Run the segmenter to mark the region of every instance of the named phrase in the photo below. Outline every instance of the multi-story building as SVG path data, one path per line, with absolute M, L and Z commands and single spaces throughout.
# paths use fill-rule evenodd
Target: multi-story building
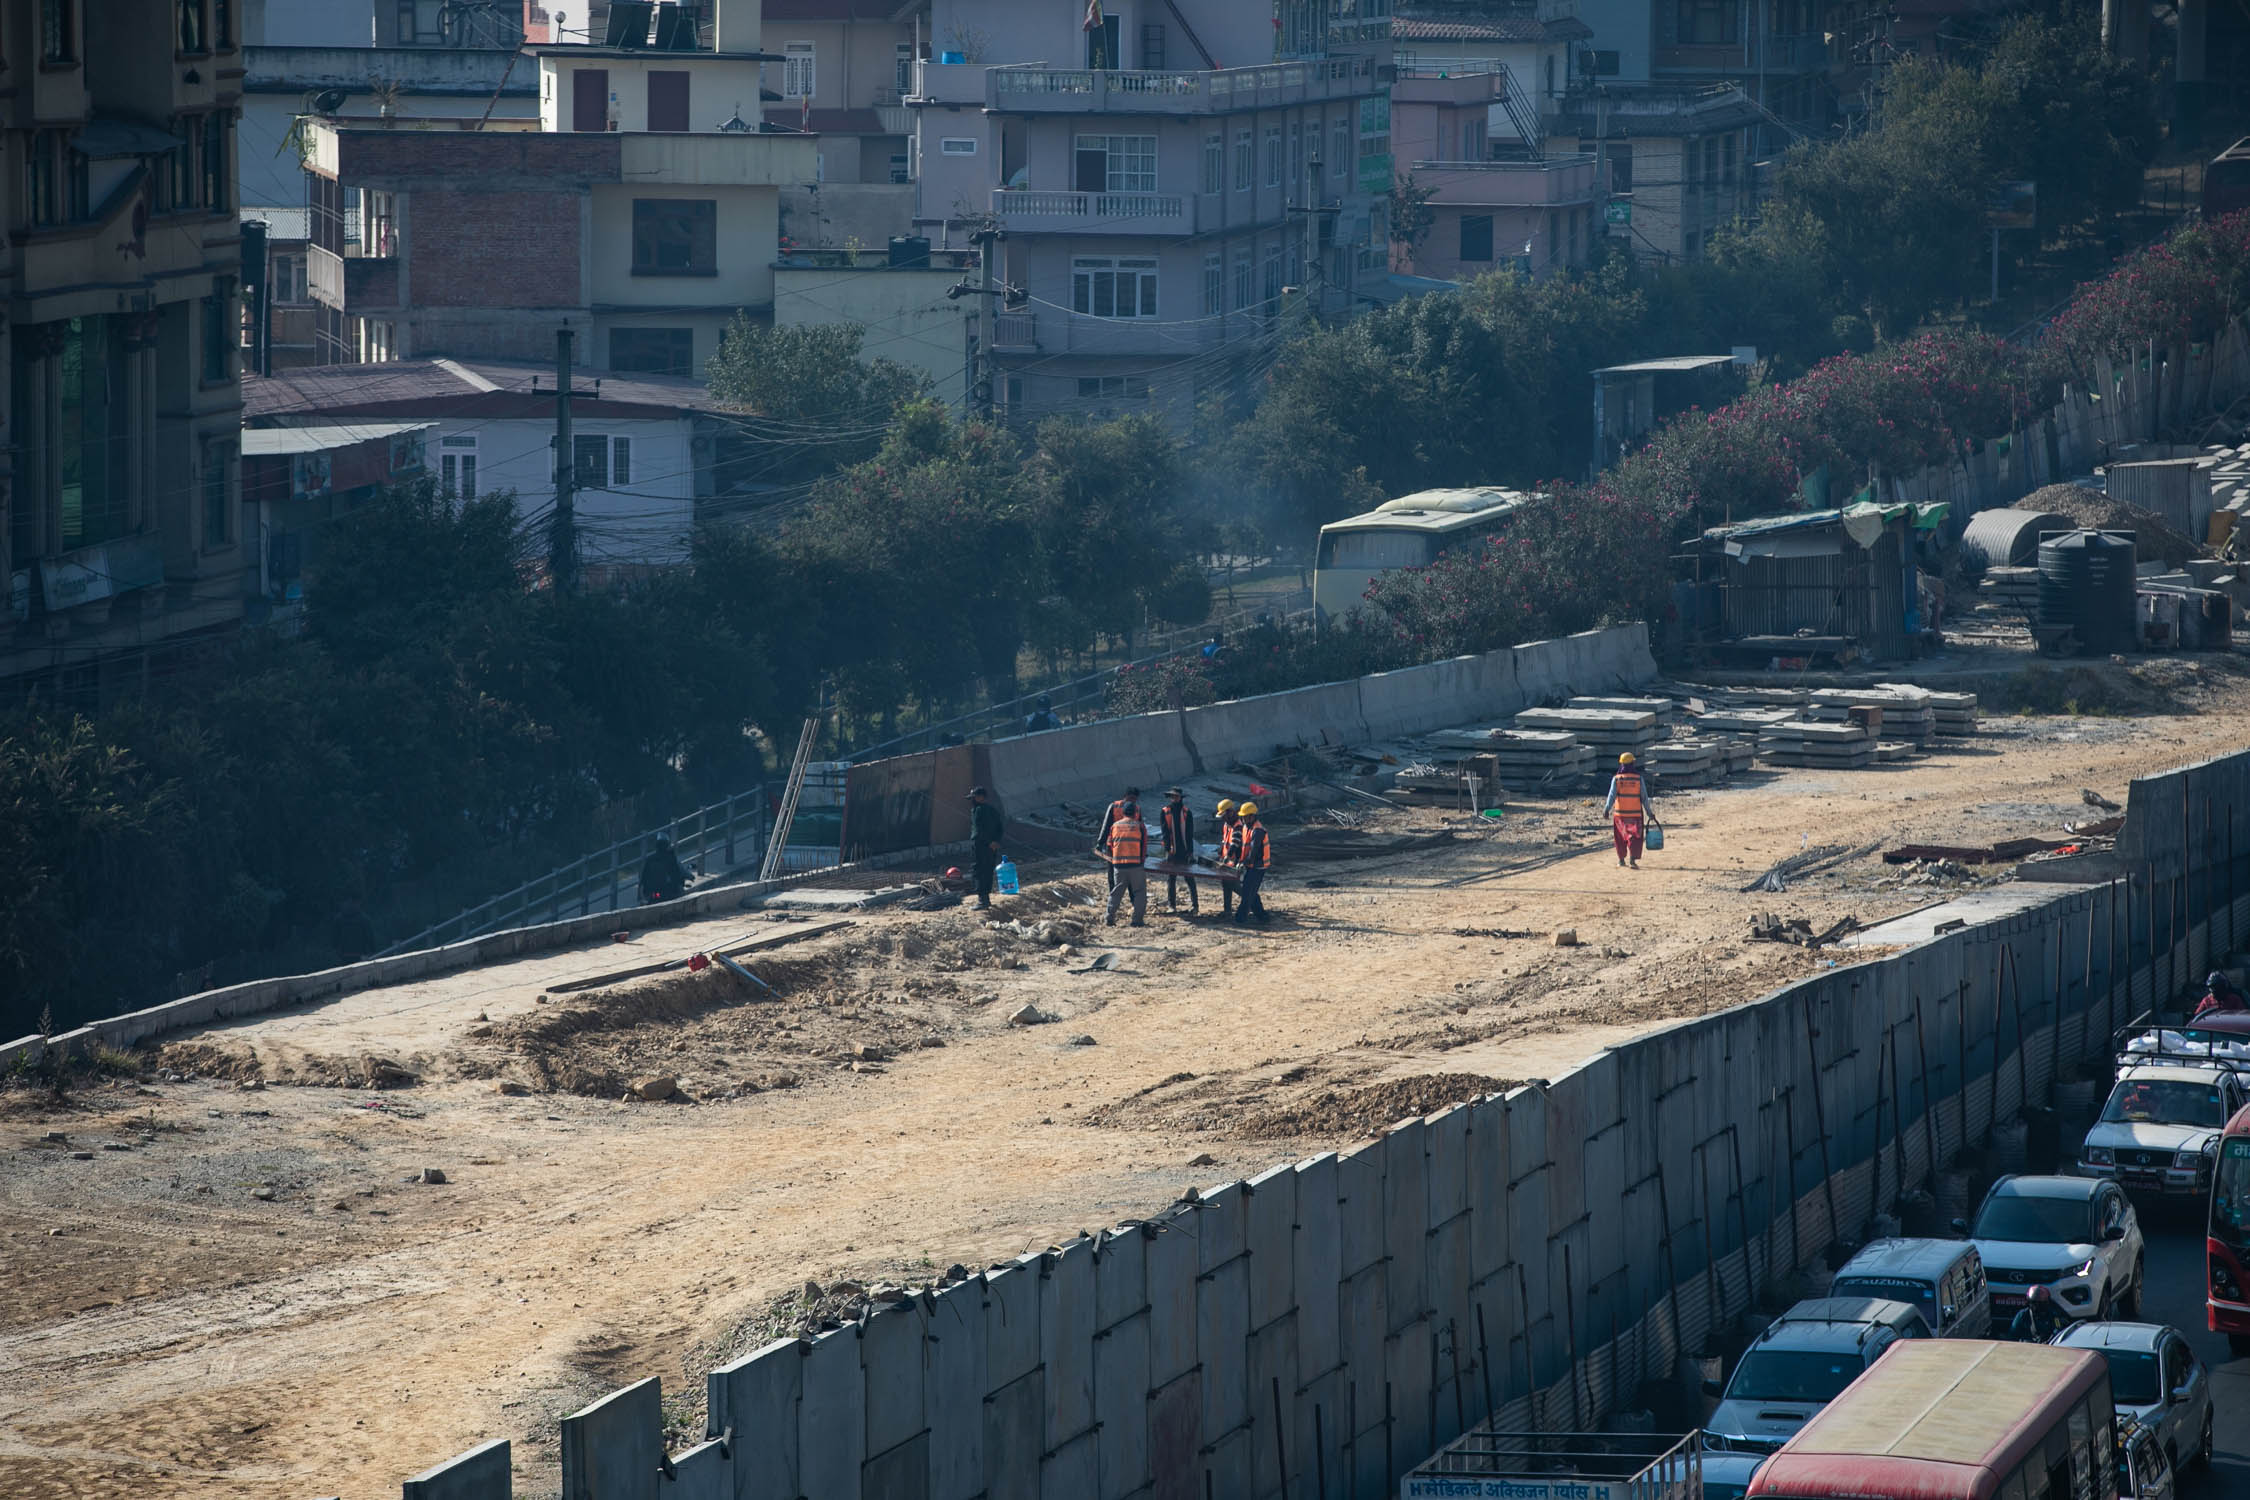
M 1565 148 L 1595 156 L 1605 188 L 1605 232 L 1631 255 L 1665 262 L 1698 260 L 1712 232 L 1746 215 L 1754 205 L 1753 132 L 1767 116 L 1738 88 L 1725 84 L 1685 87 L 1640 80 L 1591 81 L 1567 95 L 1550 123 L 1550 139 Z
M 1016 416 L 1159 403 L 1184 418 L 1196 394 L 1272 346 L 1285 288 L 1298 288 L 1305 308 L 1340 312 L 1353 305 L 1361 278 L 1387 276 L 1384 212 L 1391 182 L 1389 0 L 1229 0 L 1183 8 L 1164 0 L 1123 0 L 1102 6 L 1096 28 L 1085 6 L 1029 6 L 996 0 L 933 0 L 929 24 L 935 57 L 920 66 L 917 88 L 917 223 L 946 238 L 990 222 L 1001 231 L 992 333 L 996 401 Z
M 1578 16 L 1579 0 L 1538 0 L 1520 5 L 1498 0 L 1402 0 L 1393 17 L 1394 59 L 1403 72 L 1427 75 L 1468 70 L 1502 73 L 1508 78 L 1508 95 L 1523 102 L 1533 117 L 1554 111 L 1580 69 L 1579 56 L 1590 53 L 1595 67 L 1604 61 L 1590 27 Z M 1496 101 L 1491 120 L 1491 137 L 1496 144 L 1521 136 L 1521 128 Z
M 693 29 L 659 29 L 618 46 L 533 45 L 541 101 L 538 120 L 322 119 L 308 124 L 309 291 L 321 309 L 315 332 L 323 362 L 375 361 L 442 354 L 498 358 L 551 359 L 558 329 L 575 333 L 582 363 L 620 371 L 682 375 L 698 373 L 736 313 L 771 314 L 780 187 L 812 179 L 816 138 L 758 130 L 753 124 L 760 66 L 778 59 L 761 48 L 757 0 L 720 0 L 704 48 Z
M 891 236 L 908 234 L 913 210 L 911 154 L 912 117 L 901 101 L 912 91 L 919 30 L 913 4 L 902 10 L 899 0 L 765 0 L 766 49 L 782 57 L 765 68 L 764 119 L 769 128 L 812 131 L 819 138 L 815 178 L 785 189 L 781 201 L 782 235 L 796 248 L 883 247 Z
M 95 677 L 141 648 L 232 626 L 244 613 L 239 504 L 239 228 L 236 216 L 236 123 L 242 69 L 232 0 L 51 0 L 0 7 L 0 81 L 9 96 L 0 202 L 11 233 L 0 264 L 8 310 L 0 331 L 0 406 L 9 428 L 0 459 L 0 578 L 8 582 L 7 628 L 0 636 L 0 678 L 85 669 Z
M 1392 92 L 1392 138 L 1402 190 L 1418 200 L 1422 223 L 1393 240 L 1392 266 L 1403 273 L 1458 280 L 1508 265 L 1538 277 L 1582 263 L 1598 231 L 1595 157 L 1583 152 L 1549 152 L 1534 100 L 1510 98 L 1517 74 L 1497 63 L 1456 59 L 1400 64 Z M 1511 123 L 1511 134 L 1495 142 L 1491 122 L 1496 114 Z

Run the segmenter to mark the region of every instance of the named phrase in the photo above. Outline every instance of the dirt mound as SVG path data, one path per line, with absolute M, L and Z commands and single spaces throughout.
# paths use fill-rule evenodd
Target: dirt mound
M 1392 1124 L 1515 1087 L 1517 1082 L 1468 1073 L 1434 1073 L 1353 1088 L 1326 1088 L 1289 1104 L 1251 1114 L 1242 1121 L 1241 1132 L 1252 1137 L 1316 1137 L 1335 1140 L 1373 1135 Z
M 2129 530 L 2135 534 L 2137 556 L 2145 561 L 2161 558 L 2168 568 L 2178 568 L 2188 559 L 2204 555 L 2204 549 L 2157 514 L 2078 485 L 2061 483 L 2045 486 L 2016 503 L 2018 509 L 2049 512 L 2066 517 L 2078 525 L 2092 529 Z

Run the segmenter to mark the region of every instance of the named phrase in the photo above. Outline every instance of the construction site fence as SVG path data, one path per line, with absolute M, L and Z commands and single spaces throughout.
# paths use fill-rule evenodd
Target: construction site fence
M 2081 384 L 2069 385 L 2056 405 L 2004 434 L 1967 448 L 1957 460 L 1905 474 L 1876 476 L 1877 500 L 1887 503 L 1949 501 L 1956 534 L 1974 512 L 2011 505 L 2039 488 L 2085 475 L 2129 449 L 2188 431 L 2196 419 L 2227 408 L 2250 390 L 2250 335 L 2241 319 L 2230 322 L 2212 342 L 2166 347 L 2151 342 L 2132 356 L 2096 358 Z M 2203 517 L 2171 517 L 2179 529 L 2201 539 Z
M 2113 1029 L 2182 995 L 2250 929 L 2250 752 L 2135 781 L 2115 851 L 2048 865 L 2058 883 L 2020 908 L 1967 926 L 1600 1052 L 1565 1074 L 1399 1124 L 1375 1140 L 1213 1186 L 1149 1215 L 898 1301 L 818 1338 L 778 1340 L 708 1374 L 708 1442 L 666 1453 L 657 1380 L 639 1382 L 561 1421 L 565 1499 L 969 1500 L 973 1497 L 1375 1500 L 1448 1440 L 1482 1422 L 1513 1431 L 1589 1431 L 1728 1342 L 1745 1315 L 1920 1189 L 1945 1212 L 1967 1189 L 1956 1162 L 1968 1148 L 2022 1137 L 2017 1119 L 2076 1071 L 2102 1068 Z M 442 1492 L 482 1500 L 509 1495 L 505 1464 L 470 1454 L 481 1479 Z

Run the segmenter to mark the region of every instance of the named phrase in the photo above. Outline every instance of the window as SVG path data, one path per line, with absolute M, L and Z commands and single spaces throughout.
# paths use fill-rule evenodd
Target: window
M 207 549 L 221 547 L 232 539 L 232 505 L 229 482 L 229 464 L 232 444 L 225 441 L 209 442 L 204 446 L 202 484 L 203 500 L 203 546 Z
M 1269 312 L 1278 304 L 1282 289 L 1282 260 L 1280 247 L 1276 245 L 1266 248 L 1263 265 L 1262 300 Z
M 308 300 L 306 276 L 307 257 L 302 254 L 281 254 L 273 257 L 270 296 L 274 304 L 299 304 Z
M 1206 194 L 1222 192 L 1225 184 L 1224 139 L 1222 133 L 1209 133 L 1204 140 L 1202 159 L 1201 191 Z
M 177 51 L 183 54 L 196 55 L 208 51 L 204 0 L 177 0 Z
M 1155 259 L 1074 258 L 1073 263 L 1073 310 L 1077 313 L 1106 318 L 1153 318 L 1157 316 L 1157 276 Z
M 1251 254 L 1246 250 L 1237 252 L 1234 262 L 1234 310 L 1247 311 L 1254 301 L 1254 275 Z
M 1289 174 L 1287 179 L 1288 195 L 1293 198 L 1302 191 L 1305 180 L 1305 161 L 1306 151 L 1301 123 L 1292 121 L 1289 127 Z
M 232 373 L 232 354 L 235 326 L 231 279 L 222 277 L 214 279 L 212 293 L 202 299 L 203 320 L 202 337 L 202 380 L 207 384 L 225 381 Z
M 716 275 L 716 200 L 662 199 L 635 199 L 633 207 L 633 275 Z
M 66 64 L 75 60 L 75 0 L 40 0 L 40 55 L 43 62 L 51 64 Z
M 219 51 L 232 50 L 234 46 L 232 0 L 212 0 L 212 28 L 214 44 Z
M 1620 71 L 1620 55 L 1617 50 L 1605 49 L 1595 49 L 1583 54 L 1591 60 L 1590 71 L 1596 76 L 1617 76 Z
M 1693 261 L 1699 258 L 1701 249 L 1701 237 L 1698 231 L 1687 231 L 1683 241 L 1683 260 Z
M 201 160 L 202 206 L 214 212 L 225 211 L 231 206 L 227 178 L 229 117 L 221 111 L 204 116 L 202 129 Z
M 1166 39 L 1165 28 L 1162 24 L 1148 23 L 1141 26 L 1141 54 L 1139 66 L 1142 70 L 1161 71 L 1166 68 Z
M 784 47 L 783 81 L 782 92 L 784 97 L 793 99 L 813 96 L 816 90 L 815 45 L 811 42 L 787 42 Z
M 914 61 L 913 44 L 909 42 L 894 43 L 894 88 L 899 95 L 904 96 L 912 92 L 914 84 Z
M 1077 135 L 1075 189 L 1080 192 L 1149 193 L 1156 190 L 1156 145 L 1154 136 Z
M 632 482 L 632 471 L 630 459 L 631 439 L 622 435 L 611 439 L 610 467 L 612 484 L 619 487 Z
M 1351 162 L 1350 135 L 1350 121 L 1348 116 L 1339 116 L 1332 122 L 1330 131 L 1329 164 L 1331 177 L 1342 179 L 1348 174 Z
M 940 142 L 941 156 L 973 156 L 977 154 L 978 144 L 976 138 L 943 137 Z
M 1117 16 L 1105 16 L 1096 24 L 1086 29 L 1087 69 L 1111 70 L 1120 67 L 1119 35 L 1120 21 Z
M 1379 177 L 1387 182 L 1389 176 L 1390 132 L 1390 99 L 1386 96 L 1361 100 L 1359 129 L 1360 139 L 1358 154 L 1360 165 L 1360 179 L 1364 189 L 1373 177 Z
M 477 494 L 478 439 L 473 435 L 443 437 L 440 442 L 440 480 L 442 493 L 464 500 L 474 499 Z
M 1238 191 L 1246 191 L 1252 186 L 1253 172 L 1253 150 L 1251 130 L 1245 128 L 1236 130 L 1234 141 L 1234 188 Z
M 1681 44 L 1710 46 L 1730 44 L 1738 40 L 1739 20 L 1736 0 L 1678 0 L 1678 39 Z
M 1216 316 L 1224 312 L 1224 270 L 1222 258 L 1219 254 L 1206 254 L 1203 264 L 1203 287 L 1202 312 L 1205 317 Z
M 364 190 L 363 195 L 363 253 L 371 257 L 390 257 L 396 255 L 396 195 L 386 191 Z
M 689 328 L 613 328 L 610 334 L 609 368 L 617 372 L 650 373 L 686 377 L 693 373 L 693 330 Z
M 1279 126 L 1268 126 L 1264 135 L 1264 184 L 1269 187 L 1279 186 L 1282 180 L 1283 160 L 1282 132 Z
M 1100 377 L 1078 377 L 1077 392 L 1081 398 L 1124 398 L 1146 400 L 1150 394 L 1149 380 L 1143 376 L 1104 376 Z
M 26 136 L 25 200 L 28 220 L 35 227 L 59 224 L 62 220 L 61 192 L 57 169 L 57 136 L 49 131 L 34 131 Z
M 1609 149 L 1610 192 L 1619 194 L 1630 193 L 1633 189 L 1633 147 L 1622 144 L 1612 144 Z
M 1493 237 L 1494 221 L 1491 215 L 1464 215 L 1459 218 L 1459 248 L 1458 259 L 1464 262 L 1490 262 L 1493 258 Z
M 396 358 L 395 325 L 388 321 L 361 318 L 355 320 L 354 336 L 357 362 L 370 363 L 388 362 Z
M 573 447 L 576 488 L 581 490 L 604 489 L 609 486 L 608 454 L 609 438 L 601 435 L 573 434 Z

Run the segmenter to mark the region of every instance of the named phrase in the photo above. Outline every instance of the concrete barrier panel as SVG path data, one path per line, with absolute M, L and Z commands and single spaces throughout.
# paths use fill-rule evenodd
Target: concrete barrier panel
M 707 1378 L 707 1436 L 716 1437 L 730 1427 L 734 1430 L 733 1500 L 794 1500 L 800 1493 L 798 1461 L 799 1403 L 804 1355 L 799 1339 L 775 1340 L 741 1359 L 711 1371 Z
M 1463 1103 L 1427 1118 L 1425 1141 L 1428 1198 L 1427 1222 L 1433 1229 L 1466 1212 L 1469 1200 L 1467 1160 L 1471 1114 L 1469 1106 Z
M 1310 1158 L 1296 1167 L 1298 1180 L 1294 1196 L 1297 1215 L 1293 1239 L 1293 1274 L 1298 1312 L 1300 1364 L 1299 1385 L 1307 1384 L 1321 1372 L 1331 1370 L 1341 1359 L 1338 1328 L 1341 1248 L 1336 1179 L 1336 1157 L 1331 1153 Z
M 1092 1426 L 1094 1397 L 1095 1275 L 1094 1243 L 1089 1237 L 1071 1240 L 1046 1257 L 1046 1271 L 1040 1283 L 1040 1360 L 1045 1372 L 1047 1425 L 1044 1448 L 1058 1449 Z
M 1163 1388 L 1197 1367 L 1197 1308 L 1198 1246 L 1193 1234 L 1193 1210 L 1180 1210 L 1155 1222 L 1159 1232 L 1146 1243 L 1146 1271 L 1151 1322 L 1152 1388 Z
M 860 1500 L 929 1500 L 929 1475 L 928 1471 L 930 1435 L 924 1431 L 888 1451 L 872 1457 L 864 1464 Z
M 401 1500 L 512 1500 L 511 1448 L 508 1440 L 491 1440 L 404 1481 Z
M 799 1408 L 799 1461 L 803 1500 L 858 1500 L 865 1449 L 864 1378 L 860 1362 L 858 1330 L 849 1327 L 822 1336 L 811 1344 L 804 1358 L 802 1397 Z
M 1246 1260 L 1238 1255 L 1201 1277 L 1197 1288 L 1197 1343 L 1203 1374 L 1203 1423 L 1206 1434 L 1225 1434 L 1244 1424 L 1249 1418 L 1246 1357 L 1249 1328 Z
M 984 1393 L 991 1388 L 986 1361 L 985 1289 L 981 1278 L 969 1278 L 936 1294 L 930 1315 L 924 1387 L 925 1415 L 931 1435 L 929 1462 L 931 1500 L 971 1500 L 984 1489 L 982 1406 Z
M 1506 1106 L 1503 1100 L 1492 1096 L 1471 1107 L 1466 1168 L 1468 1200 L 1471 1212 L 1471 1270 L 1476 1280 L 1490 1276 L 1509 1261 L 1507 1218 L 1509 1173 Z
M 730 1447 L 717 1441 L 708 1441 L 689 1449 L 672 1459 L 673 1473 L 662 1485 L 663 1500 L 731 1500 L 734 1487 Z
M 561 1420 L 562 1500 L 657 1500 L 663 1451 L 660 1380 L 651 1378 L 622 1389 Z
M 1391 1321 L 1387 1331 L 1396 1332 L 1408 1322 L 1425 1316 L 1428 1305 L 1424 1242 L 1429 1226 L 1424 1123 L 1418 1119 L 1396 1126 L 1383 1140 L 1383 1240 L 1386 1258 L 1388 1308 Z
M 1148 1404 L 1150 1389 L 1150 1321 L 1145 1309 L 1106 1329 L 1094 1344 L 1094 1401 L 1099 1439 L 1099 1500 L 1120 1500 L 1150 1482 Z
M 1383 1207 L 1385 1146 L 1379 1139 L 1360 1146 L 1336 1159 L 1340 1224 L 1339 1274 L 1347 1278 L 1380 1261 L 1385 1252 Z
M 1095 1318 L 1097 1334 L 1127 1319 L 1144 1313 L 1148 1307 L 1147 1247 L 1150 1237 L 1139 1224 L 1104 1232 L 1097 1238 L 1095 1269 Z
M 1202 1412 L 1200 1372 L 1190 1372 L 1152 1389 L 1148 1404 L 1149 1447 L 1152 1500 L 1196 1500 L 1204 1494 L 1201 1478 Z
M 1221 1265 L 1242 1255 L 1245 1247 L 1246 1220 L 1243 1189 L 1241 1182 L 1229 1182 L 1205 1192 L 1194 1209 L 1193 1221 L 1198 1243 L 1198 1267 L 1201 1272 L 1207 1274 Z
M 1044 1398 L 1041 1372 L 1035 1370 L 995 1389 L 983 1407 L 986 1492 L 990 1500 L 1040 1500 L 1044 1422 Z
M 1294 1446 L 1294 1424 L 1286 1420 L 1289 1409 L 1296 1399 L 1295 1374 L 1299 1364 L 1296 1318 L 1292 1315 L 1283 1317 L 1249 1334 L 1248 1373 L 1253 1495 L 1281 1495 L 1284 1456 L 1293 1475 L 1305 1472 L 1289 1449 Z M 1277 1390 L 1281 1409 L 1275 1409 Z M 1277 1439 L 1276 1422 L 1281 1422 Z
M 918 1303 L 884 1309 L 867 1319 L 861 1330 L 861 1359 L 865 1377 L 866 1452 L 881 1455 L 899 1445 L 924 1427 L 924 1377 L 925 1314 Z
M 1263 1328 L 1296 1306 L 1292 1245 L 1296 1216 L 1294 1167 L 1282 1164 L 1251 1180 L 1245 1189 L 1246 1244 L 1250 1293 L 1250 1324 L 1253 1329 Z M 1296 1373 L 1291 1371 L 1292 1389 Z
M 1021 1258 L 1015 1265 L 985 1274 L 985 1337 L 988 1378 L 993 1388 L 1010 1383 L 1037 1367 L 1040 1345 L 1038 1327 L 1039 1300 L 1038 1281 L 1042 1256 L 1034 1255 Z

